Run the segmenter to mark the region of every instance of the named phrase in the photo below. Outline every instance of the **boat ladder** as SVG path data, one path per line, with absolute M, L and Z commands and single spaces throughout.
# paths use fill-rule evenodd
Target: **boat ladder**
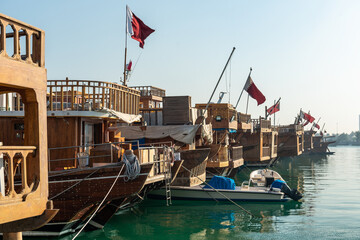
M 169 153 L 173 150 L 171 148 L 167 147 L 164 148 L 165 164 L 165 189 L 166 205 L 168 206 L 172 204 L 171 199 L 171 160 L 172 160 L 170 156 L 174 156 Z

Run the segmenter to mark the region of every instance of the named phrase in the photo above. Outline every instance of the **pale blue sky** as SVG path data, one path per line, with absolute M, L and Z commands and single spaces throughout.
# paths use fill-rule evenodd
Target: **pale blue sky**
M 68 1 L 10 1 L 0 0 L 1 13 L 5 14 L 45 30 L 46 34 L 46 65 L 48 72 L 48 79 L 90 79 L 117 82 L 122 74 L 125 32 L 125 7 L 127 3 L 132 11 L 148 25 L 156 31 L 146 39 L 144 50 L 139 49 L 137 41 L 128 38 L 128 55 L 134 62 L 142 53 L 129 85 L 151 85 L 166 89 L 168 95 L 191 95 L 193 104 L 207 102 L 233 46 L 237 47 L 232 60 L 231 65 L 221 83 L 213 101 L 217 101 L 219 91 L 226 91 L 226 81 L 231 81 L 231 103 L 235 104 L 238 96 L 245 82 L 250 67 L 253 68 L 252 79 L 267 98 L 265 103 L 257 108 L 255 100 L 250 99 L 249 112 L 255 117 L 264 114 L 264 107 L 272 105 L 274 100 L 282 97 L 281 110 L 276 116 L 276 123 L 285 124 L 292 123 L 300 108 L 311 113 L 317 119 L 321 116 L 320 125 L 326 122 L 325 128 L 330 132 L 348 132 L 359 129 L 360 100 L 360 1 L 341 0 L 275 1 L 242 1 L 238 0 L 218 1 L 159 1 Z M 246 95 L 244 95 L 237 109 L 244 112 L 246 105 Z

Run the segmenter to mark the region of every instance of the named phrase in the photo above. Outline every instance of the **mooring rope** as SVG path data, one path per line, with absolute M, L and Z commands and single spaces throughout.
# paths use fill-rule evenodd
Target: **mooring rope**
M 194 176 L 197 178 L 203 183 L 205 184 L 221 195 L 236 206 L 238 207 L 246 213 L 250 215 L 251 217 L 255 217 L 252 213 L 244 208 L 238 204 L 222 193 L 221 192 L 214 188 L 210 185 L 202 180 L 202 179 L 197 176 Z M 190 173 L 191 173 L 191 171 L 182 165 L 183 168 Z
M 125 165 L 123 165 L 120 170 L 118 174 L 110 188 L 105 196 L 94 212 L 89 218 L 88 220 L 79 231 L 72 239 L 72 240 L 76 239 L 76 238 L 83 230 L 92 219 L 98 211 L 110 193 L 115 185 L 115 184 L 120 176 L 123 169 Z

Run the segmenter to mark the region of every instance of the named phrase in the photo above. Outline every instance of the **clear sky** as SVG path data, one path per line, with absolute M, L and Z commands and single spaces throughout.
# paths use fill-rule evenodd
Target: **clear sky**
M 256 1 L 226 0 L 228 1 L 198 0 L 167 1 L 163 0 L 115 1 L 72 0 L 52 1 L 0 0 L 1 13 L 5 14 L 45 30 L 46 36 L 46 67 L 48 71 L 48 79 L 85 79 L 117 82 L 120 78 L 123 72 L 125 28 L 125 11 L 127 3 L 135 15 L 156 31 L 146 39 L 143 51 L 138 46 L 137 42 L 128 37 L 128 55 L 135 63 L 139 58 L 132 76 L 129 85 L 150 85 L 166 89 L 167 95 L 191 95 L 193 104 L 207 102 L 233 47 L 236 47 L 231 63 L 213 99 L 216 103 L 220 91 L 230 89 L 230 101 L 234 106 L 246 80 L 250 67 L 253 67 L 252 78 L 257 86 L 267 98 L 265 104 L 256 107 L 256 100 L 250 99 L 248 112 L 254 117 L 263 116 L 265 105 L 270 106 L 281 96 L 281 111 L 276 114 L 276 124 L 291 124 L 301 107 L 305 112 L 309 111 L 317 119 L 321 118 L 319 125 L 326 123 L 325 128 L 329 133 L 359 131 L 360 94 L 360 1 L 354 0 Z M 243 95 L 237 110 L 244 112 L 246 107 L 246 95 Z M 229 96 L 225 95 L 224 101 L 229 102 Z

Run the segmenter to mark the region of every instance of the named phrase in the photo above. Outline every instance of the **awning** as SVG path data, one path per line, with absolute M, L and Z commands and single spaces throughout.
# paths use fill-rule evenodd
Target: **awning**
M 175 140 L 188 144 L 192 143 L 198 129 L 201 125 L 176 125 L 172 126 L 117 126 L 118 130 L 121 131 L 121 136 L 129 140 L 145 138 L 152 139 L 159 139 L 167 137 L 171 137 Z
M 114 117 L 115 117 L 129 124 L 135 122 L 139 122 L 142 116 L 141 115 L 129 114 L 124 113 L 113 110 L 106 108 L 102 108 L 102 109 L 97 111 L 101 112 L 105 112 L 108 113 Z

